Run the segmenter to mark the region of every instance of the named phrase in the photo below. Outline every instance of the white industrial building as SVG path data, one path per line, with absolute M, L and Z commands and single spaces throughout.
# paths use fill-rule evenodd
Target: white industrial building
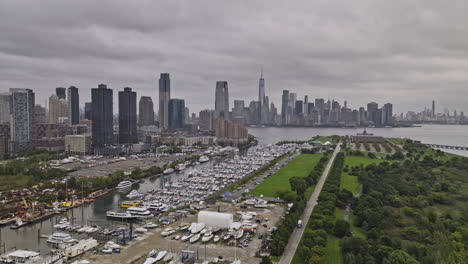
M 222 213 L 207 211 L 200 211 L 198 215 L 198 223 L 205 223 L 207 227 L 224 228 L 228 228 L 232 225 L 233 221 L 233 216 L 232 214 Z

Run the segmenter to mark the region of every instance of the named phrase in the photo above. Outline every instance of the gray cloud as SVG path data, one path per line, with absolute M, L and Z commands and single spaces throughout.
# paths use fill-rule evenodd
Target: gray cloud
M 5 0 L 0 2 L 0 90 L 6 90 L 10 87 L 29 87 L 35 90 L 40 104 L 52 93 L 55 87 L 72 85 L 79 86 L 82 103 L 90 98 L 90 88 L 104 82 L 117 91 L 129 85 L 141 95 L 150 95 L 156 101 L 157 79 L 160 72 L 171 72 L 173 97 L 185 98 L 188 106 L 195 111 L 214 106 L 214 89 L 216 79 L 229 81 L 231 99 L 245 99 L 247 103 L 256 97 L 260 67 L 264 68 L 267 93 L 276 104 L 280 103 L 281 89 L 288 89 L 302 96 L 347 99 L 351 106 L 357 107 L 373 100 L 394 102 L 396 111 L 417 110 L 429 105 L 434 97 L 440 106 L 453 109 L 466 110 L 468 75 L 468 2 L 461 0 L 446 2 L 433 0 L 393 1 L 375 0 L 343 1 L 214 1 L 154 1 L 146 0 L 68 1 L 50 0 L 32 1 Z

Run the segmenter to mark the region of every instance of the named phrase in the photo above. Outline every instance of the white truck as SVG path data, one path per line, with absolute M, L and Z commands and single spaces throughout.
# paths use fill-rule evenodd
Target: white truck
M 298 220 L 297 227 L 298 228 L 302 228 L 302 220 Z

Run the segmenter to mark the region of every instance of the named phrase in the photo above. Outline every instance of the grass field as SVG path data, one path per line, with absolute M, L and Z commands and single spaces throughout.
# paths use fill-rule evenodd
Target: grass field
M 343 263 L 342 253 L 340 247 L 339 242 L 340 244 L 340 239 L 334 236 L 330 235 L 329 235 L 327 240 L 327 244 L 325 248 L 324 256 L 321 259 L 320 263 L 327 264 L 339 264 Z
M 356 166 L 360 166 L 361 164 L 365 167 L 371 164 L 378 164 L 384 161 L 385 160 L 379 159 L 372 159 L 367 156 L 346 156 L 345 162 L 345 166 L 353 167 Z
M 259 185 L 253 190 L 250 194 L 258 196 L 262 194 L 267 197 L 276 197 L 278 191 L 291 190 L 289 182 L 289 178 L 296 176 L 300 177 L 304 177 L 308 176 L 310 172 L 316 165 L 322 156 L 321 154 L 301 154 L 286 165 L 270 177 L 266 179 L 263 183 Z M 308 190 L 311 194 L 313 190 Z
M 356 195 L 359 191 L 360 187 L 360 183 L 358 182 L 358 178 L 359 177 L 350 175 L 347 173 L 342 173 L 340 187 L 340 189 L 345 189 L 351 192 L 352 192 L 353 195 Z

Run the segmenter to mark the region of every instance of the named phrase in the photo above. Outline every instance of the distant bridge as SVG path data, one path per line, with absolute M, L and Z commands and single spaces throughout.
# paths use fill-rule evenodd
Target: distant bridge
M 432 148 L 445 149 L 459 150 L 468 151 L 468 147 L 462 146 L 453 146 L 449 145 L 435 144 L 426 144 L 424 145 L 428 146 Z

